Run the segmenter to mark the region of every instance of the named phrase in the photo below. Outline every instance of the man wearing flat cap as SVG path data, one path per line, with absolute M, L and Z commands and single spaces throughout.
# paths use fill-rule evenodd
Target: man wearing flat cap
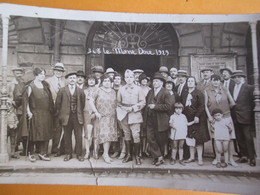
M 177 75 L 178 80 L 179 84 L 175 87 L 175 90 L 179 97 L 181 98 L 182 93 L 187 87 L 186 80 L 188 75 L 187 71 L 183 70 L 178 70 Z
M 135 156 L 136 164 L 140 166 L 141 162 L 139 155 L 140 149 L 140 128 L 142 121 L 143 123 L 143 118 L 141 112 L 142 109 L 145 105 L 145 96 L 140 87 L 134 84 L 135 79 L 134 74 L 131 70 L 126 70 L 124 77 L 126 84 L 120 88 L 117 94 L 117 100 L 118 104 L 117 111 L 117 115 L 123 130 L 125 138 L 126 150 L 126 156 L 123 161 L 123 164 L 132 160 L 131 148 L 132 148 L 131 141 L 133 137 Z
M 165 78 L 158 71 L 154 76 L 152 82 L 153 87 L 148 93 L 146 100 L 146 106 L 144 112 L 144 127 L 147 131 L 147 139 L 149 146 L 148 152 L 151 154 L 154 159 L 152 164 L 158 166 L 164 163 L 164 157 L 163 159 L 165 145 L 168 141 L 169 123 L 169 116 L 168 114 L 170 110 L 171 104 L 170 93 L 162 86 L 165 82 Z
M 204 91 L 209 85 L 210 87 L 211 81 L 211 77 L 214 73 L 213 74 L 213 69 L 209 68 L 205 68 L 201 70 L 202 80 L 197 83 L 197 89 L 201 91 L 203 94 L 204 92 Z
M 254 112 L 253 114 L 254 105 L 253 86 L 247 84 L 243 82 L 246 77 L 242 70 L 234 71 L 232 77 L 236 83 L 234 89 L 230 92 L 236 104 L 231 110 L 231 113 L 234 124 L 236 136 L 238 144 L 241 157 L 238 161 L 240 163 L 245 163 L 249 161 L 250 166 L 256 166 L 255 157 L 255 151 L 253 139 L 254 131 Z
M 101 79 L 100 79 L 103 74 L 104 74 L 104 70 L 102 66 L 94 66 L 92 69 L 93 74 L 94 74 L 97 79 L 98 83 L 96 85 L 98 88 L 101 82 Z
M 62 87 L 65 87 L 65 80 L 63 76 L 65 69 L 63 63 L 59 62 L 55 64 L 53 68 L 53 76 L 46 79 L 46 82 L 49 83 L 50 89 L 54 104 L 56 101 L 57 95 L 59 91 Z M 52 143 L 52 147 L 51 152 L 56 157 L 61 155 L 64 154 L 64 140 L 65 139 L 61 138 L 62 130 L 62 126 L 57 122 L 59 121 L 55 121 L 54 124 L 55 124 L 54 127 Z
M 140 69 L 137 69 L 133 70 L 133 71 L 135 79 L 134 83 L 139 86 L 141 85 L 139 81 L 139 77 L 143 72 L 144 74 L 144 71 Z
M 85 95 L 83 90 L 79 88 L 76 84 L 77 80 L 77 72 L 73 72 L 66 75 L 65 77 L 67 80 L 68 85 L 67 85 L 59 90 L 55 104 L 56 114 L 64 130 L 65 150 L 65 156 L 64 161 L 69 161 L 72 157 L 72 131 L 74 131 L 75 138 L 76 142 L 75 150 L 76 150 L 77 159 L 80 161 L 84 161 L 82 154 L 82 137 L 83 115 L 83 109 L 85 105 Z
M 231 92 L 232 89 L 234 88 L 235 84 L 234 80 L 231 79 L 232 71 L 228 68 L 222 68 L 224 69 L 220 69 L 220 72 L 223 77 L 224 81 L 223 82 L 223 86 Z
M 21 107 L 22 99 L 22 95 L 25 84 L 25 82 L 23 78 L 24 74 L 24 69 L 19 67 L 16 67 L 12 69 L 12 70 L 14 77 L 14 79 L 9 83 L 8 88 L 9 98 L 10 98 L 15 109 L 15 113 L 18 119 L 19 121 L 22 115 L 22 105 Z M 23 147 L 23 152 L 20 153 L 20 155 L 25 156 L 26 150 L 26 140 L 17 140 L 17 133 L 15 136 L 14 144 L 12 145 L 11 146 L 11 151 L 15 151 L 15 148 L 12 148 L 14 146 L 19 142 L 22 141 Z M 17 158 L 19 157 L 15 154 L 13 154 L 12 153 L 11 158 Z M 16 133 L 19 129 L 19 122 L 15 132 Z

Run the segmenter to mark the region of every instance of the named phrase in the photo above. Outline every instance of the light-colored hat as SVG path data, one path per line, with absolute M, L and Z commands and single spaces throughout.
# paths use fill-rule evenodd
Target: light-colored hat
M 144 73 L 144 71 L 140 69 L 137 69 L 133 70 L 133 73 Z
M 134 72 L 128 69 L 127 69 L 124 74 L 124 77 L 131 75 L 134 75 Z
M 213 69 L 211 68 L 204 68 L 200 71 L 202 72 L 206 71 L 210 71 L 213 72 Z
M 231 77 L 233 78 L 237 76 L 244 77 L 245 79 L 246 76 L 242 70 L 235 70 L 232 75 Z
M 177 75 L 178 76 L 183 76 L 187 77 L 188 75 L 187 71 L 183 70 L 178 70 Z
M 116 73 L 116 70 L 115 72 L 113 68 L 107 68 L 105 74 L 112 73 Z
M 165 72 L 165 73 L 169 74 L 168 68 L 165 66 L 161 66 L 159 69 L 160 74 L 161 73 Z
M 19 71 L 24 72 L 24 69 L 20 67 L 15 67 L 11 69 L 13 70 L 11 71 Z
M 53 68 L 53 70 L 56 70 L 64 72 L 65 70 L 63 63 L 58 62 L 58 64 L 57 62 Z

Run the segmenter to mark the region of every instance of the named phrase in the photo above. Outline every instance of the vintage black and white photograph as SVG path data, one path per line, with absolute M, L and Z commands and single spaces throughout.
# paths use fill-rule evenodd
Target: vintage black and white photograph
M 1 21 L 0 26 L 1 73 L 0 80 L 0 184 L 50 184 L 145 187 L 243 194 L 258 194 L 260 181 L 260 103 L 259 76 L 260 14 L 226 15 L 139 14 L 67 10 L 5 4 L 0 4 Z

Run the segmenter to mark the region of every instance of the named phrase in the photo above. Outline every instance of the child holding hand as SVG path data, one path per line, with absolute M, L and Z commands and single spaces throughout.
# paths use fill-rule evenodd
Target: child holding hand
M 228 147 L 230 139 L 230 135 L 232 131 L 233 130 L 231 121 L 227 118 L 225 118 L 224 119 L 222 110 L 217 108 L 212 111 L 213 120 L 211 123 L 212 128 L 211 129 L 212 133 L 214 133 L 215 143 L 218 155 L 216 155 L 217 159 L 217 162 L 216 167 L 218 168 L 222 167 L 224 168 L 228 166 L 228 155 L 229 157 L 228 151 Z M 224 162 L 225 163 L 221 164 L 221 154 L 224 153 Z
M 188 126 L 194 124 L 194 121 L 188 123 L 186 116 L 183 114 L 182 113 L 184 107 L 183 106 L 180 102 L 178 102 L 174 104 L 174 107 L 175 111 L 173 115 L 171 115 L 169 123 L 171 130 L 170 137 L 172 145 L 172 152 L 170 162 L 171 165 L 174 165 L 176 162 L 176 157 L 177 151 L 178 149 L 179 157 L 179 163 L 184 166 L 185 166 L 185 163 L 183 161 L 183 147 L 187 134 Z

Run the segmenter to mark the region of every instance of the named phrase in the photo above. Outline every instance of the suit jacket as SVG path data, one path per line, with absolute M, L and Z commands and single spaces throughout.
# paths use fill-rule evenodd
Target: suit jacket
M 254 107 L 254 100 L 253 91 L 254 89 L 252 85 L 250 85 L 243 83 L 240 90 L 236 102 L 235 100 L 236 105 L 232 108 L 231 112 L 234 122 L 237 122 L 243 124 L 252 124 L 254 120 L 254 115 L 253 111 Z M 232 98 L 233 96 L 233 94 L 234 88 L 231 92 Z
M 230 80 L 229 87 L 228 88 L 230 93 L 233 92 L 235 85 L 235 81 L 231 79 Z M 224 84 L 224 80 L 222 83 Z
M 144 112 L 144 125 L 146 128 L 147 124 L 147 120 L 153 120 L 153 117 L 149 117 L 151 113 L 152 114 L 155 114 L 157 121 L 158 126 L 157 127 L 153 127 L 155 128 L 160 132 L 166 131 L 169 130 L 169 121 L 170 117 L 169 114 L 168 114 L 171 108 L 171 98 L 169 93 L 166 89 L 162 88 L 155 97 L 154 94 L 154 89 L 150 90 L 146 98 L 146 106 Z M 150 104 L 155 104 L 155 108 L 153 109 L 151 109 L 147 106 Z
M 46 82 L 48 82 L 50 87 L 50 90 L 52 94 L 53 100 L 55 103 L 57 96 L 57 95 L 60 89 L 62 87 L 65 87 L 65 81 L 63 77 L 61 80 L 61 87 L 60 86 L 59 88 L 57 77 L 53 76 L 51 77 L 46 79 Z
M 204 81 L 205 80 L 202 80 L 198 82 L 196 88 L 204 94 L 204 90 L 211 85 L 211 81 L 209 80 L 205 86 Z
M 61 88 L 57 95 L 57 98 L 55 104 L 56 115 L 59 119 L 62 125 L 65 126 L 69 123 L 68 122 L 71 110 L 70 107 L 70 93 L 68 85 L 62 88 Z M 85 94 L 83 90 L 78 87 L 76 87 L 75 90 L 77 98 L 77 114 L 78 122 L 81 124 L 83 124 L 83 110 L 85 106 Z
M 175 96 L 179 99 L 175 102 L 180 101 L 181 101 L 181 98 L 184 91 L 188 89 L 187 84 L 187 83 L 186 81 L 182 89 L 181 94 L 180 96 L 178 93 L 178 89 L 180 85 L 181 84 L 179 84 L 175 86 L 174 90 L 177 96 Z

